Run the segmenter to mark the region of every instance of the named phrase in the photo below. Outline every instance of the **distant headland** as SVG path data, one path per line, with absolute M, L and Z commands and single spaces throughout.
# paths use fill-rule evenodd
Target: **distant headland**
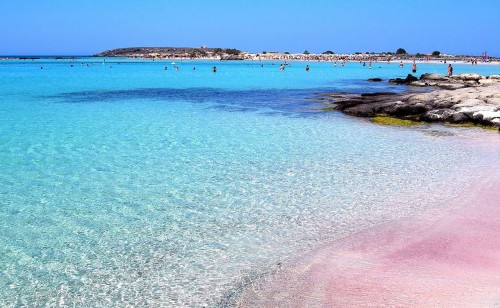
M 186 58 L 196 59 L 200 58 L 209 59 L 234 60 L 244 60 L 247 54 L 237 49 L 227 48 L 215 48 L 201 47 L 197 48 L 189 47 L 131 47 L 129 48 L 119 48 L 106 51 L 93 55 L 99 57 L 127 57 L 136 58 L 153 59 Z
M 403 60 L 436 61 L 457 60 L 467 62 L 475 61 L 484 62 L 488 62 L 499 61 L 500 59 L 491 56 L 487 56 L 486 52 L 479 56 L 475 55 L 455 55 L 447 54 L 436 51 L 426 54 L 422 53 L 408 54 L 404 48 L 398 48 L 395 52 L 370 52 L 338 53 L 328 50 L 322 53 L 311 53 L 306 50 L 301 53 L 297 53 L 270 51 L 263 51 L 260 53 L 247 52 L 232 48 L 211 48 L 203 46 L 204 47 L 138 47 L 120 48 L 109 50 L 95 54 L 96 57 L 124 57 L 148 59 L 204 59 L 227 60 L 301 60 L 324 61 L 380 61 Z

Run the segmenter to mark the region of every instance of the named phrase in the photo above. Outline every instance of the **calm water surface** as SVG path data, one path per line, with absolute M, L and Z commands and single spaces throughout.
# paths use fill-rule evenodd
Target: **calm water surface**
M 372 70 L 350 62 L 343 68 L 327 63 L 310 62 L 311 71 L 305 72 L 305 63 L 294 62 L 281 73 L 278 62 L 227 62 L 183 61 L 175 63 L 181 70 L 175 71 L 171 62 L 92 58 L 74 60 L 0 61 L 0 302 L 7 307 L 35 306 L 214 306 L 253 277 L 272 271 L 275 266 L 318 245 L 388 220 L 412 214 L 447 201 L 486 171 L 488 165 L 499 161 L 499 156 L 480 147 L 464 146 L 462 141 L 484 134 L 478 130 L 427 126 L 417 129 L 382 127 L 333 112 L 321 112 L 321 103 L 311 99 L 318 93 L 345 91 L 353 92 L 402 91 L 406 88 L 363 81 L 373 77 L 391 78 L 406 77 L 411 65 L 400 68 L 395 64 L 377 63 Z M 498 66 L 455 65 L 455 73 L 475 71 L 486 75 L 500 72 Z M 445 73 L 445 65 L 420 64 L 419 72 Z M 215 65 L 219 68 L 215 75 L 210 68 Z

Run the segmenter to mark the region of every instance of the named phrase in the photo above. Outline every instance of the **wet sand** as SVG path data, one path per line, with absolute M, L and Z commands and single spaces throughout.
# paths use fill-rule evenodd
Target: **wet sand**
M 448 204 L 439 206 L 416 217 L 410 217 L 378 226 L 339 240 L 301 258 L 261 284 L 248 289 L 240 297 L 238 306 L 243 307 L 449 307 L 500 307 L 500 165 L 496 164 L 487 172 L 488 176 L 473 184 Z M 499 136 L 493 136 L 495 144 L 492 151 L 498 151 Z

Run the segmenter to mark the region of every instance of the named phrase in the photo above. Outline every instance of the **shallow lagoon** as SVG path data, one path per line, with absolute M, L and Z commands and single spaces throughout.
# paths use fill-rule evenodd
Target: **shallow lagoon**
M 402 69 L 395 64 L 380 63 L 369 69 L 357 63 L 347 63 L 344 68 L 328 63 L 310 62 L 311 71 L 305 72 L 305 63 L 293 62 L 282 73 L 277 62 L 233 62 L 181 61 L 177 72 L 170 62 L 88 58 L 75 60 L 0 61 L 0 300 L 10 306 L 29 305 L 124 306 L 128 305 L 199 306 L 216 304 L 255 277 L 272 271 L 276 266 L 314 247 L 356 231 L 444 203 L 484 173 L 490 163 L 498 163 L 498 155 L 479 147 L 463 146 L 463 138 L 479 138 L 484 133 L 477 129 L 425 126 L 418 129 L 383 127 L 333 112 L 320 112 L 322 104 L 312 99 L 316 94 L 337 91 L 364 92 L 406 89 L 381 83 L 367 83 L 365 79 L 405 77 L 411 68 L 408 64 Z M 455 65 L 455 73 L 475 71 L 486 75 L 498 73 L 498 66 Z M 419 72 L 445 72 L 445 65 L 419 64 Z M 215 74 L 209 69 L 215 65 L 219 68 Z

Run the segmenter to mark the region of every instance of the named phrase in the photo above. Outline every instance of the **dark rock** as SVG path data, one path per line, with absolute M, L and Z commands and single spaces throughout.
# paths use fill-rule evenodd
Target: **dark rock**
M 369 78 L 368 81 L 373 82 L 379 82 L 384 81 L 380 78 Z
M 365 93 L 361 94 L 361 97 L 370 97 L 381 96 L 392 95 L 396 95 L 396 93 L 392 92 L 377 92 L 373 93 Z
M 405 81 L 409 83 L 410 82 L 416 81 L 418 80 L 417 77 L 414 76 L 410 74 L 408 74 L 405 80 Z
M 453 123 L 463 123 L 470 120 L 468 116 L 467 115 L 463 113 L 458 112 L 454 114 L 453 114 L 450 121 Z
M 363 117 L 372 117 L 376 115 L 376 113 L 372 107 L 373 106 L 363 105 L 356 105 L 358 106 L 351 107 L 343 110 L 346 114 L 354 116 Z
M 398 117 L 403 116 L 407 116 L 411 115 L 418 116 L 421 114 L 425 113 L 427 110 L 424 105 L 420 104 L 416 104 L 412 105 L 403 103 L 404 102 L 400 102 L 388 108 L 386 108 L 385 112 L 390 115 Z
M 389 83 L 400 84 L 409 84 L 418 80 L 416 77 L 410 74 L 409 73 L 405 79 L 400 78 L 392 79 L 389 80 Z

